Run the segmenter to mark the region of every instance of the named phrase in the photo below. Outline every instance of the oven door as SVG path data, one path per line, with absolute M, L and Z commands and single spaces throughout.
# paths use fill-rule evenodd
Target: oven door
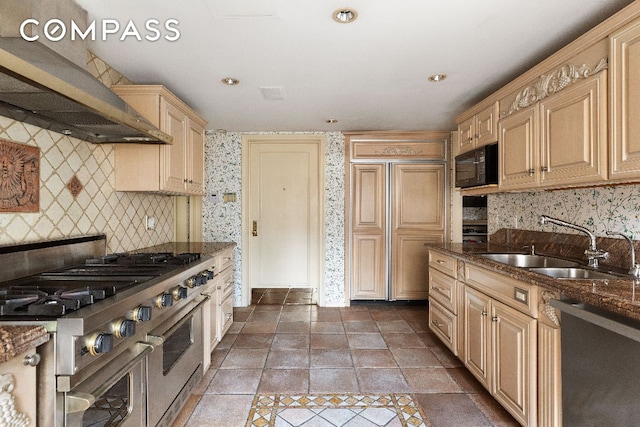
M 149 408 L 149 426 L 170 426 L 177 416 L 192 391 L 198 384 L 202 378 L 203 340 L 203 305 L 208 302 L 207 298 L 194 305 L 186 307 L 161 326 L 148 335 L 148 340 L 154 344 L 155 350 L 149 356 L 148 382 L 149 392 L 148 400 Z
M 64 427 L 147 427 L 146 371 L 148 355 L 154 350 L 153 346 L 147 343 L 137 343 L 77 386 L 72 391 L 64 393 Z

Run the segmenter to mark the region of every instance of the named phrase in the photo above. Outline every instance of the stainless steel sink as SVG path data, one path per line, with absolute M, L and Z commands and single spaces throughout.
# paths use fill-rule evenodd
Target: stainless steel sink
M 479 255 L 481 256 L 494 261 L 510 265 L 511 266 L 525 268 L 550 267 L 576 267 L 580 265 L 575 262 L 558 258 L 538 255 L 507 253 L 488 253 Z
M 615 279 L 621 277 L 616 275 L 584 268 L 529 268 L 530 271 L 560 279 Z

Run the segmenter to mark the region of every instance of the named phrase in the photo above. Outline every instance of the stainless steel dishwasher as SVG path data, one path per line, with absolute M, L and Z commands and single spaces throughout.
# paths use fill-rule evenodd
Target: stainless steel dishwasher
M 589 305 L 569 300 L 554 301 L 550 303 L 562 311 L 561 326 L 563 426 L 636 426 L 640 421 L 640 323 Z

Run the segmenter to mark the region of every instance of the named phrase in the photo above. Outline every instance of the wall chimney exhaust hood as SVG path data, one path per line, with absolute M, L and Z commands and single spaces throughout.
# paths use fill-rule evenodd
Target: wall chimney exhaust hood
M 172 137 L 156 128 L 87 71 L 40 43 L 27 41 L 19 37 L 0 37 L 0 115 L 94 143 L 141 143 L 172 144 Z

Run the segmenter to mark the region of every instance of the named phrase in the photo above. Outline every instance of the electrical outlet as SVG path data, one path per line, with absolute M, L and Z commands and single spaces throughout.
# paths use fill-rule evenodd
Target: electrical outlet
M 155 218 L 156 217 L 152 216 L 145 215 L 145 224 L 146 230 L 154 230 L 155 228 Z

